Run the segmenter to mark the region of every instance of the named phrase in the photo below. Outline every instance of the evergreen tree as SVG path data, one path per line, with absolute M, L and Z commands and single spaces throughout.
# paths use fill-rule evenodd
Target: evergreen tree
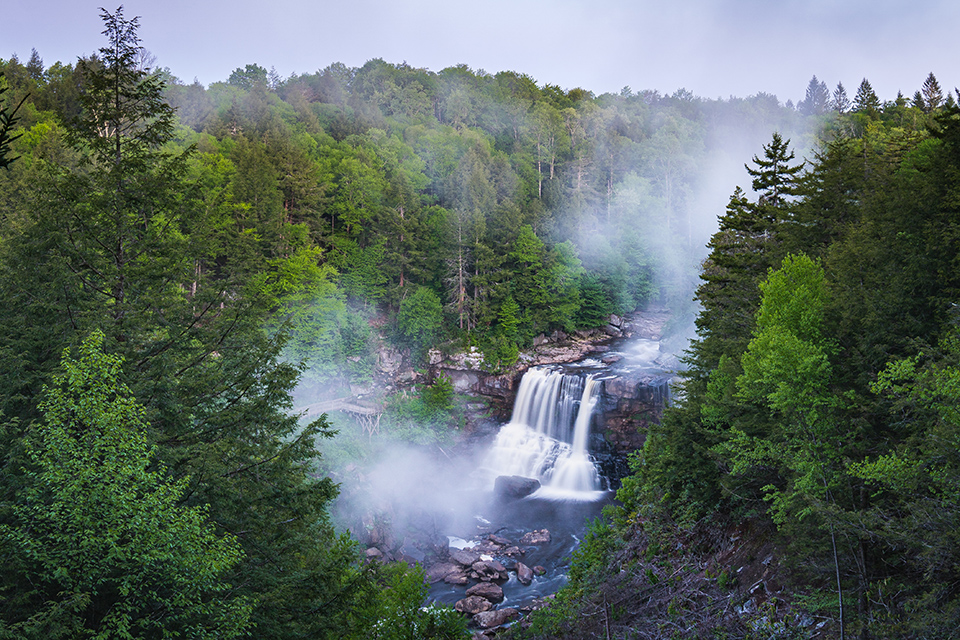
M 764 209 L 774 210 L 786 207 L 790 198 L 796 194 L 797 177 L 803 168 L 802 164 L 791 164 L 795 157 L 794 152 L 789 149 L 790 139 L 784 140 L 779 132 L 774 132 L 770 144 L 763 146 L 764 154 L 762 158 L 754 155 L 753 160 L 755 167 L 745 166 L 752 179 L 753 190 L 758 194 L 758 206 Z
M 932 71 L 925 80 L 922 86 L 923 109 L 928 113 L 932 112 L 938 109 L 943 102 L 943 93 L 939 84 Z
M 372 590 L 350 538 L 335 533 L 326 508 L 338 491 L 331 480 L 310 477 L 317 439 L 331 434 L 324 418 L 304 426 L 292 415 L 290 393 L 300 373 L 296 365 L 279 362 L 284 334 L 266 335 L 262 328 L 277 299 L 264 269 L 264 251 L 242 250 L 258 240 L 205 208 L 188 176 L 192 150 L 168 152 L 173 132 L 173 111 L 163 100 L 162 78 L 138 70 L 138 20 L 103 12 L 107 42 L 96 65 L 88 63 L 82 115 L 69 123 L 69 138 L 82 166 L 51 167 L 52 179 L 41 186 L 25 220 L 2 244 L 0 348 L 3 409 L 21 422 L 7 434 L 12 455 L 22 455 L 23 427 L 37 415 L 35 394 L 54 366 L 56 351 L 98 328 L 105 334 L 104 347 L 125 357 L 124 380 L 146 409 L 149 442 L 156 445 L 156 458 L 175 479 L 188 478 L 183 502 L 188 508 L 206 505 L 217 530 L 235 535 L 244 557 L 226 577 L 253 605 L 251 620 L 261 638 L 336 637 L 356 625 L 355 608 Z M 6 492 L 17 485 L 17 460 L 4 467 Z
M 842 115 L 850 109 L 851 104 L 846 91 L 841 81 L 838 84 L 833 94 L 833 101 L 832 106 L 835 111 Z
M 880 102 L 868 80 L 864 77 L 858 88 L 853 105 L 853 111 L 871 116 L 877 115 L 880 108 Z
M 820 115 L 826 112 L 829 106 L 830 98 L 830 93 L 825 83 L 821 81 L 814 75 L 811 79 L 806 90 L 805 98 L 798 106 L 799 111 L 805 115 Z
M 26 99 L 26 95 L 20 103 L 11 109 L 4 104 L 0 104 L 0 168 L 8 169 L 11 163 L 15 161 L 18 157 L 8 157 L 11 151 L 10 144 L 19 138 L 22 134 L 11 135 L 11 131 L 16 125 L 18 118 L 16 114 L 20 107 Z M 0 87 L 0 98 L 1 100 L 8 87 Z

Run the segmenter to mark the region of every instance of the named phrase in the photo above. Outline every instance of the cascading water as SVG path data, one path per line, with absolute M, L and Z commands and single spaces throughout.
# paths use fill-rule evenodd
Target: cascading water
M 487 458 L 486 468 L 496 476 L 502 475 L 521 476 L 538 479 L 543 487 L 534 495 L 545 498 L 579 500 L 595 500 L 602 496 L 600 476 L 586 446 L 600 382 L 592 376 L 568 375 L 559 370 L 535 368 L 528 371 L 521 381 L 510 423 L 502 427 Z

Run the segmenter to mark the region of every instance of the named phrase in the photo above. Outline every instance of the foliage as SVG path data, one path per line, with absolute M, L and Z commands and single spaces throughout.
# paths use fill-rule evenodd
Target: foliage
M 18 157 L 9 157 L 11 149 L 10 144 L 19 138 L 22 134 L 11 135 L 11 131 L 18 121 L 17 112 L 27 98 L 24 96 L 19 104 L 10 109 L 5 105 L 0 106 L 0 167 L 7 169 Z M 6 87 L 0 87 L 0 100 L 8 88 Z
M 433 343 L 442 325 L 442 306 L 440 298 L 431 289 L 421 286 L 409 297 L 401 301 L 397 316 L 398 327 L 403 338 L 417 350 L 422 350 Z
M 395 563 L 383 566 L 380 570 L 383 589 L 374 606 L 363 615 L 369 625 L 359 637 L 380 640 L 465 640 L 470 637 L 464 617 L 451 608 L 433 603 L 425 605 L 428 593 L 428 588 L 422 567 L 418 565 L 412 568 L 402 563 Z
M 56 375 L 39 407 L 45 418 L 28 436 L 25 449 L 30 461 L 25 485 L 12 508 L 10 523 L 0 526 L 7 570 L 2 581 L 10 596 L 3 605 L 3 634 L 21 637 L 85 637 L 108 638 L 143 637 L 240 637 L 247 629 L 251 605 L 225 582 L 225 572 L 239 561 L 243 551 L 234 535 L 217 536 L 206 508 L 182 506 L 189 480 L 170 481 L 163 466 L 150 471 L 152 452 L 148 442 L 144 408 L 136 402 L 127 386 L 120 381 L 122 358 L 103 352 L 103 333 L 95 332 L 81 344 L 76 361 L 64 350 L 61 373 Z
M 429 444 L 450 438 L 450 426 L 458 427 L 463 418 L 461 408 L 456 404 L 453 384 L 449 377 L 440 374 L 430 385 L 421 387 L 415 395 L 410 396 L 404 392 L 393 396 L 388 402 L 387 411 L 384 415 L 384 421 L 389 432 L 400 439 L 418 444 Z

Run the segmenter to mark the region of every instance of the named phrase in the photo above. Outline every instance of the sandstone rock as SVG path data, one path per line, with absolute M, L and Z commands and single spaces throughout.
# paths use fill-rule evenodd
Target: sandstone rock
M 465 585 L 469 583 L 469 579 L 466 573 L 461 569 L 458 570 L 447 575 L 443 578 L 443 581 L 448 584 L 459 585 Z
M 545 529 L 535 530 L 524 534 L 521 538 L 520 543 L 527 545 L 537 545 L 551 543 L 551 536 L 549 531 Z
M 535 575 L 539 576 L 544 575 L 546 574 L 546 570 L 543 566 L 539 565 L 537 565 L 533 567 L 533 571 Z
M 504 598 L 503 589 L 498 585 L 491 582 L 481 582 L 467 589 L 466 596 L 478 596 L 486 599 L 492 602 L 501 602 Z
M 473 616 L 473 621 L 478 627 L 486 629 L 502 625 L 519 617 L 519 612 L 513 608 L 506 608 L 489 611 L 481 612 Z
M 521 476 L 498 476 L 495 481 L 495 494 L 506 499 L 518 499 L 529 495 L 541 487 L 539 480 L 532 478 L 528 478 Z
M 378 368 L 383 372 L 389 375 L 393 375 L 400 369 L 402 362 L 402 355 L 399 350 L 390 348 L 382 348 L 378 354 Z
M 490 601 L 480 596 L 473 595 L 462 599 L 456 602 L 454 607 L 456 611 L 467 614 L 472 616 L 478 613 L 491 610 L 494 606 Z
M 481 554 L 463 549 L 457 549 L 450 552 L 450 559 L 464 567 L 471 567 L 474 563 L 479 561 Z
M 517 578 L 520 583 L 524 585 L 527 585 L 531 584 L 534 574 L 533 570 L 525 564 L 518 562 L 517 565 Z
M 498 545 L 503 546 L 508 546 L 512 543 L 509 540 L 501 536 L 494 534 L 489 534 L 487 538 L 489 541 L 493 542 Z
M 417 378 L 417 374 L 415 370 L 409 368 L 398 372 L 395 377 L 397 382 L 401 384 L 409 384 L 415 382 Z
M 484 560 L 479 563 L 476 563 L 471 567 L 480 575 L 482 580 L 507 580 L 509 577 L 508 572 L 504 565 L 498 561 L 490 559 L 491 560 Z
M 383 557 L 383 553 L 375 547 L 372 547 L 365 550 L 365 557 L 369 559 L 378 559 Z
M 426 569 L 425 576 L 428 582 L 433 583 L 440 581 L 447 577 L 447 576 L 461 571 L 459 564 L 449 563 L 439 563 L 430 566 Z

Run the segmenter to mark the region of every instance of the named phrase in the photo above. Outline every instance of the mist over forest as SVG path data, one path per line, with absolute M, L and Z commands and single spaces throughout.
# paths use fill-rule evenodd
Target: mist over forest
M 0 553 L 0 637 L 469 638 L 468 619 L 447 606 L 429 605 L 423 565 L 372 561 L 359 542 L 370 493 L 418 509 L 447 500 L 471 441 L 466 407 L 477 402 L 430 368 L 442 358 L 469 358 L 483 375 L 518 377 L 535 345 L 598 337 L 615 321 L 651 310 L 669 315 L 661 344 L 683 355 L 673 403 L 644 434 L 612 503 L 589 528 L 562 589 L 499 638 L 817 637 L 948 638 L 960 627 L 957 295 L 960 99 L 929 74 L 910 96 L 877 96 L 866 78 L 853 90 L 812 78 L 799 105 L 765 94 L 717 99 L 627 87 L 615 94 L 543 84 L 520 71 L 486 72 L 459 65 L 436 71 L 375 59 L 357 68 L 338 64 L 284 78 L 254 62 L 207 86 L 174 78 L 138 41 L 139 22 L 120 11 L 103 13 L 105 44 L 97 55 L 47 65 L 39 54 L 0 60 Z M 331 416 L 348 402 L 361 417 L 376 397 L 377 424 Z M 401 475 L 425 490 L 404 499 Z

